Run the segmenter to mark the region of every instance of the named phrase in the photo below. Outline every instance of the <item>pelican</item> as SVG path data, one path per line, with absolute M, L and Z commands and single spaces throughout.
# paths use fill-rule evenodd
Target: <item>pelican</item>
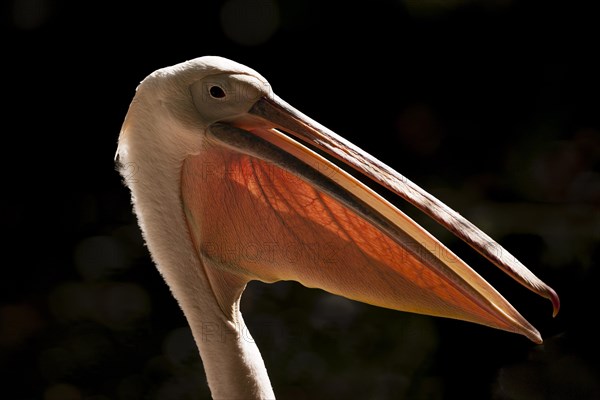
M 272 399 L 276 398 L 257 345 L 250 339 L 240 310 L 241 295 L 250 280 L 270 283 L 287 279 L 357 301 L 391 309 L 463 320 L 523 335 L 537 343 L 543 342 L 538 331 L 492 286 L 428 232 L 359 179 L 370 180 L 411 202 L 530 290 L 551 300 L 555 316 L 560 306 L 557 294 L 497 243 L 464 218 L 387 165 L 300 112 L 274 94 L 267 80 L 251 68 L 221 57 L 205 56 L 155 71 L 139 84 L 120 132 L 116 157 L 124 182 L 130 189 L 134 211 L 152 258 L 185 315 L 202 358 L 210 391 L 214 399 Z

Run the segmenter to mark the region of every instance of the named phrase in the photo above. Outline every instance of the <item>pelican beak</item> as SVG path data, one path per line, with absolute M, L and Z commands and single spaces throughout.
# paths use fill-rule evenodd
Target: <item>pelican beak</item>
M 360 283 L 355 281 L 343 287 L 312 281 L 308 285 L 319 286 L 338 294 L 384 307 L 465 320 L 525 335 L 534 342 L 541 343 L 541 335 L 492 286 L 436 239 L 406 215 L 349 173 L 352 169 L 407 200 L 467 243 L 489 260 L 527 288 L 552 301 L 554 316 L 559 311 L 558 295 L 497 243 L 467 220 L 406 178 L 372 156 L 294 108 L 274 94 L 256 100 L 247 114 L 229 121 L 215 123 L 210 128 L 210 134 L 220 142 L 292 172 L 336 200 L 390 239 L 413 258 L 420 272 L 413 268 L 400 269 L 396 264 L 402 264 L 403 260 L 385 260 L 381 262 L 406 282 L 420 280 L 422 293 L 433 293 L 431 300 L 415 301 L 390 292 L 383 282 L 380 287 L 373 283 L 371 295 L 364 296 L 347 288 Z M 397 288 L 420 296 L 419 292 L 407 283 L 405 287 Z M 360 272 L 354 271 L 354 280 L 364 279 Z

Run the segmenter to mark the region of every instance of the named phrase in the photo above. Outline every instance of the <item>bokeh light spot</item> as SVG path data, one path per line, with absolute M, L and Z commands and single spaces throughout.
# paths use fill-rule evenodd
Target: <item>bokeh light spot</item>
M 50 11 L 50 5 L 47 0 L 16 0 L 13 5 L 12 14 L 14 24 L 17 28 L 25 30 L 31 30 L 40 27 L 48 18 Z
M 311 324 L 316 328 L 321 329 L 328 326 L 330 327 L 345 328 L 353 322 L 357 313 L 357 306 L 355 302 L 339 296 L 326 294 L 319 298 L 316 304 L 316 306 L 311 316 Z
M 123 245 L 111 236 L 94 236 L 82 240 L 77 246 L 74 253 L 75 263 L 77 269 L 81 276 L 86 280 L 95 280 L 105 278 L 129 266 L 130 262 L 130 257 Z
M 63 347 L 52 347 L 54 348 L 49 348 L 40 353 L 38 360 L 39 369 L 44 378 L 49 381 L 58 381 L 73 374 L 77 369 L 76 362 L 71 352 Z
M 79 389 L 73 385 L 61 383 L 53 385 L 47 388 L 44 393 L 44 400 L 82 400 L 82 395 Z
M 268 40 L 277 31 L 280 21 L 278 5 L 272 0 L 230 0 L 224 4 L 221 10 L 221 24 L 223 31 L 228 38 L 239 44 L 250 46 L 262 44 Z
M 69 282 L 58 286 L 52 292 L 49 297 L 50 308 L 57 319 L 62 321 L 73 320 L 84 318 L 92 318 L 96 313 L 96 293 L 88 284 Z
M 42 321 L 40 316 L 36 309 L 28 305 L 7 305 L 0 308 L 0 347 L 6 347 L 13 346 L 24 343 L 26 339 L 42 328 Z
M 55 316 L 60 320 L 91 320 L 115 329 L 129 328 L 137 323 L 149 314 L 151 309 L 149 296 L 143 288 L 136 284 L 120 282 L 106 283 L 80 283 L 70 282 L 57 287 L 50 295 L 50 307 Z
M 191 332 L 189 327 L 181 327 L 170 332 L 165 339 L 163 346 L 165 356 L 169 361 L 175 365 L 180 365 L 188 363 L 191 361 L 199 361 L 199 354 Z
M 129 283 L 115 283 L 104 288 L 102 295 L 102 319 L 105 324 L 114 327 L 127 327 L 142 319 L 150 313 L 150 300 L 146 291 L 138 285 Z

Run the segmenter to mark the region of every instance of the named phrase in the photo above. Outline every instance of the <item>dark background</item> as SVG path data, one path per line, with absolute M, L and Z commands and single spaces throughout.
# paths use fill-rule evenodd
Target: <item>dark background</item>
M 545 345 L 538 346 L 519 336 L 466 323 L 395 312 L 352 302 L 292 283 L 251 284 L 243 299 L 243 312 L 265 360 L 277 396 L 283 399 L 600 399 L 597 327 L 600 220 L 600 85 L 598 60 L 599 14 L 584 2 L 545 2 L 452 0 L 343 2 L 243 0 L 224 2 L 78 2 L 43 0 L 11 0 L 2 4 L 3 189 L 2 204 L 4 259 L 0 284 L 0 399 L 209 399 L 201 363 L 182 314 L 150 260 L 131 212 L 129 195 L 114 168 L 113 158 L 120 127 L 138 82 L 156 69 L 202 55 L 222 55 L 254 68 L 270 81 L 276 93 L 296 107 L 394 167 L 484 229 L 560 293 L 562 312 L 552 320 L 550 303 L 519 286 L 401 200 L 392 200 L 432 231 L 497 287 L 543 334 Z

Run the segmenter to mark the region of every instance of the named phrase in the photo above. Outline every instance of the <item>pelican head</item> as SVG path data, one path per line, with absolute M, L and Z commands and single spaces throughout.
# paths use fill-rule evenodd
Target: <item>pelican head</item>
M 493 287 L 439 241 L 355 176 L 371 180 L 409 201 L 472 246 L 486 258 L 528 288 L 552 301 L 555 315 L 559 307 L 558 295 L 497 243 L 451 209 L 388 166 L 286 103 L 273 93 L 268 82 L 254 70 L 221 57 L 202 57 L 154 72 L 140 84 L 125 119 L 119 139 L 117 157 L 126 185 L 130 188 L 133 206 L 146 242 L 155 263 L 181 307 L 189 323 L 205 367 L 208 383 L 214 398 L 275 398 L 259 349 L 249 340 L 239 306 L 242 293 L 249 280 L 269 282 L 292 280 L 358 301 L 386 308 L 463 320 L 521 334 L 540 344 L 542 336 Z

